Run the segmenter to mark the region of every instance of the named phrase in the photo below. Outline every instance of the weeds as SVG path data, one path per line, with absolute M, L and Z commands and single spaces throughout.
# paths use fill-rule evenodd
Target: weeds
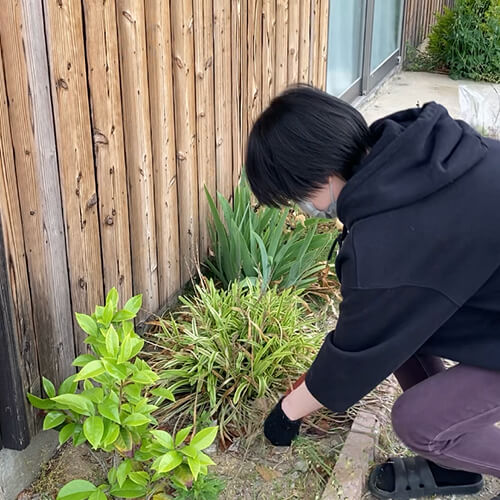
M 307 370 L 324 337 L 316 326 L 315 318 L 308 312 L 306 304 L 295 290 L 286 289 L 279 293 L 275 286 L 263 292 L 261 284 L 248 281 L 233 283 L 228 290 L 218 290 L 210 279 L 195 287 L 195 296 L 189 299 L 181 298 L 184 307 L 169 317 L 158 322 L 160 329 L 153 338 L 158 351 L 151 355 L 151 364 L 160 377 L 160 385 L 168 386 L 176 396 L 176 402 L 165 402 L 155 415 L 163 420 L 179 417 L 185 419 L 208 410 L 211 418 L 217 419 L 223 441 L 231 441 L 235 436 L 250 435 L 252 426 L 261 424 L 255 417 L 258 412 L 253 403 L 256 398 L 272 397 L 286 389 Z

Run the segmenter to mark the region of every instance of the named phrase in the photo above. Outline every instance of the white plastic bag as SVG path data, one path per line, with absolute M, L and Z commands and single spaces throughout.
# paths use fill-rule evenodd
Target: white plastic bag
M 483 84 L 479 85 L 469 84 L 459 86 L 459 100 L 462 117 L 462 119 L 472 126 L 484 136 L 500 139 L 500 85 L 489 85 Z

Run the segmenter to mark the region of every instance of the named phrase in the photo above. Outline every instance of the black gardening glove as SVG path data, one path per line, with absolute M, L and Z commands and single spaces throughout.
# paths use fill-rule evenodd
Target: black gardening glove
M 281 406 L 283 399 L 283 397 L 270 413 L 266 419 L 264 425 L 264 433 L 267 439 L 275 446 L 290 446 L 292 441 L 299 433 L 300 426 L 302 421 L 301 419 L 291 421 L 284 413 Z

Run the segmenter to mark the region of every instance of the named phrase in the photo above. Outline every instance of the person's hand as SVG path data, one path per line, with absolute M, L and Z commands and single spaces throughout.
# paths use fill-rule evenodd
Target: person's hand
M 264 433 L 267 439 L 275 446 L 290 446 L 292 441 L 299 433 L 300 426 L 302 421 L 301 419 L 295 420 L 291 420 L 284 414 L 281 404 L 284 398 L 282 398 L 270 413 L 266 419 L 264 425 Z

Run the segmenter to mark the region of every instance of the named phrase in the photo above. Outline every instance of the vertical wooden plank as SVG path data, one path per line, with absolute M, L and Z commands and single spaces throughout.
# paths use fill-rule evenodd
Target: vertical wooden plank
M 194 64 L 193 9 L 191 0 L 171 1 L 172 46 L 174 75 L 174 90 L 177 170 L 178 182 L 181 267 L 181 282 L 184 283 L 189 279 L 198 255 L 199 220 L 198 215 L 198 193 L 196 133 L 195 85 Z
M 55 138 L 51 105 L 50 87 L 42 9 L 40 1 L 25 0 L 21 2 L 7 2 L 0 12 L 0 35 L 6 71 L 5 78 L 9 104 L 9 113 L 18 186 L 24 243 L 27 260 L 36 342 L 29 335 L 22 343 L 22 356 L 25 371 L 32 393 L 40 394 L 40 372 L 57 384 L 73 372 L 71 365 L 75 352 L 65 238 Z
M 242 62 L 241 55 L 241 0 L 234 0 L 231 4 L 231 47 L 232 87 L 232 128 L 233 136 L 232 140 L 233 160 L 233 180 L 232 178 L 233 187 L 237 185 L 241 172 L 242 158 L 241 117 L 241 97 L 242 93 L 241 78 L 241 66 Z
M 231 0 L 214 0 L 214 49 L 215 71 L 215 110 L 217 177 L 217 190 L 227 198 L 231 198 L 233 181 L 232 172 L 232 128 L 231 83 L 232 79 L 231 64 Z
M 103 300 L 103 286 L 97 199 L 92 147 L 83 36 L 81 4 L 70 0 L 45 0 L 45 12 L 53 103 L 61 181 L 68 250 L 72 305 L 74 311 L 90 313 Z M 84 333 L 77 327 L 77 346 L 80 351 L 84 349 Z
M 158 292 L 158 276 L 153 175 L 151 144 L 151 132 L 150 123 L 144 3 L 140 0 L 118 0 L 116 4 L 119 39 L 125 146 L 129 192 L 129 211 L 131 240 L 133 283 L 135 293 L 143 293 L 143 310 L 138 320 L 145 319 L 149 313 L 155 313 L 159 307 Z
M 315 86 L 319 86 L 317 81 L 320 52 L 320 12 L 321 0 L 311 0 L 311 31 L 310 54 L 311 61 L 310 62 L 309 83 Z
M 276 11 L 276 49 L 275 72 L 275 95 L 277 95 L 285 89 L 287 85 L 288 53 L 288 10 L 289 4 L 288 0 L 277 0 Z
M 276 15 L 276 0 L 263 0 L 262 9 L 262 35 L 263 39 L 262 46 L 262 109 L 264 110 L 269 104 L 275 93 L 275 65 L 276 53 L 275 49 L 276 45 L 275 27 Z
M 159 301 L 161 306 L 165 305 L 180 288 L 179 227 L 177 170 L 175 152 L 174 102 L 172 71 L 172 55 L 170 3 L 162 0 L 149 0 L 145 3 L 147 26 L 147 45 L 151 120 L 152 156 L 154 175 L 158 262 Z
M 296 84 L 299 80 L 299 54 L 300 32 L 300 13 L 302 4 L 306 4 L 309 2 L 299 2 L 293 0 L 289 2 L 288 9 L 288 59 L 287 82 L 289 84 Z
M 85 34 L 91 109 L 92 130 L 97 180 L 99 211 L 102 251 L 104 287 L 105 294 L 113 287 L 117 287 L 122 305 L 132 294 L 132 278 L 126 169 L 125 163 L 121 98 L 116 10 L 114 2 L 98 0 L 83 1 L 85 20 Z
M 25 405 L 26 400 L 25 391 L 18 368 L 20 362 L 16 336 L 16 327 L 14 319 L 15 314 L 12 302 L 12 293 L 9 281 L 9 272 L 2 228 L 2 221 L 0 216 L 0 340 L 2 347 L 0 351 L 0 428 L 1 432 L 0 447 L 4 446 L 13 449 L 21 450 L 26 447 L 29 442 L 28 420 Z
M 262 46 L 262 0 L 248 0 L 248 61 L 249 65 L 248 76 L 248 130 L 250 131 L 262 108 Z
M 243 164 L 245 160 L 245 155 L 248 132 L 248 79 L 250 64 L 248 55 L 249 53 L 249 48 L 247 34 L 249 28 L 248 25 L 248 0 L 241 0 L 241 18 L 240 41 L 241 46 L 240 51 L 241 73 L 241 90 L 240 109 L 241 145 L 242 163 L 241 168 L 243 168 Z
M 326 88 L 327 62 L 328 34 L 328 28 L 329 4 L 329 0 L 321 0 L 319 18 L 320 19 L 319 26 L 319 46 L 318 53 L 317 82 L 317 86 L 323 90 L 327 89 Z
M 300 3 L 300 38 L 298 79 L 299 77 L 299 82 L 305 83 L 309 83 L 310 59 L 311 27 L 311 4 L 310 0 L 302 0 Z
M 206 187 L 211 196 L 215 199 L 216 192 L 215 159 L 215 115 L 214 90 L 213 4 L 213 0 L 194 0 L 195 65 L 196 79 L 196 114 L 197 148 L 199 192 L 200 255 L 202 259 L 207 255 L 207 250 L 210 243 L 207 227 L 207 222 L 210 213 L 204 188 Z
M 26 418 L 26 433 L 15 421 L 14 443 L 21 447 L 26 444 L 30 434 L 35 433 L 35 419 L 32 411 L 26 411 L 24 394 L 35 386 L 34 381 L 38 380 L 38 358 L 32 313 L 32 308 L 23 235 L 21 214 L 14 158 L 13 144 L 8 116 L 8 106 L 3 65 L 1 39 L 0 40 L 0 230 L 0 259 L 4 263 L 0 273 L 0 293 L 3 297 L 4 305 L 0 309 L 0 316 L 4 316 L 0 323 L 0 334 L 6 337 L 1 341 L 2 349 L 7 357 L 0 364 L 6 371 L 0 378 L 10 385 L 0 392 L 0 408 L 11 408 L 5 412 L 7 419 L 14 418 L 13 412 L 22 412 L 19 417 L 19 423 Z M 18 391 L 17 386 L 23 395 L 18 405 L 14 406 L 5 399 L 11 394 L 15 396 Z M 5 430 L 2 436 L 6 446 L 13 447 L 6 440 Z M 5 428 L 4 421 L 0 427 Z

